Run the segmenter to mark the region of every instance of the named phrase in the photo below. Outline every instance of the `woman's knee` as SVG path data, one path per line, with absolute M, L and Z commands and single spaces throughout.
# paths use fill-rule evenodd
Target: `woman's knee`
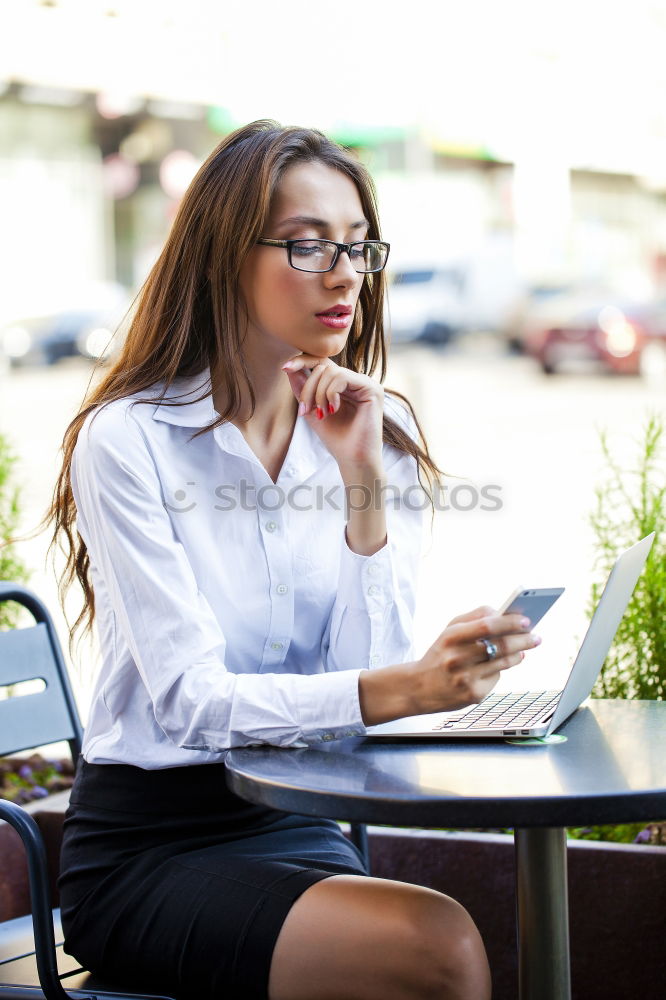
M 378 1000 L 431 1000 L 486 1000 L 490 995 L 490 979 L 485 951 L 479 934 L 469 914 L 452 899 L 432 890 L 389 880 L 340 876 L 316 884 L 298 900 L 275 950 L 270 996 L 276 1000 L 300 1000 L 302 984 L 309 980 L 309 998 L 327 998 L 332 982 L 337 1000 Z
M 477 927 L 469 914 L 459 903 L 443 894 L 423 889 L 411 898 L 407 907 L 402 935 L 406 950 L 410 957 L 411 971 L 416 988 L 414 996 L 428 1000 L 434 998 L 452 1000 L 487 1000 L 490 996 L 490 974 L 485 949 Z

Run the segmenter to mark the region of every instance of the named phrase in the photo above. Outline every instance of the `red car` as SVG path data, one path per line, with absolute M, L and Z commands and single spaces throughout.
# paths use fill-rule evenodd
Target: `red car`
M 626 374 L 660 374 L 666 371 L 666 302 L 635 304 L 621 303 L 611 297 L 593 299 L 567 295 L 557 296 L 531 315 L 526 324 L 524 343 L 525 352 L 537 359 L 546 375 L 565 370 L 595 369 Z

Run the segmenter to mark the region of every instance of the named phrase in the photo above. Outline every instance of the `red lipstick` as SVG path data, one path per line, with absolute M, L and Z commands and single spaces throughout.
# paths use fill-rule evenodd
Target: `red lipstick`
M 349 325 L 353 311 L 352 305 L 339 304 L 316 314 L 316 317 L 326 326 L 333 329 L 343 329 Z

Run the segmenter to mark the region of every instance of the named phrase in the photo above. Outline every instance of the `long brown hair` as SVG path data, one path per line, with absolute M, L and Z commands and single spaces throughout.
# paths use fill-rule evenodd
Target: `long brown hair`
M 164 382 L 164 395 L 176 376 L 196 376 L 209 367 L 212 379 L 221 381 L 228 405 L 217 421 L 198 431 L 195 437 L 236 416 L 241 404 L 240 379 L 247 385 L 253 413 L 256 400 L 240 344 L 248 313 L 238 281 L 241 269 L 257 238 L 262 235 L 274 193 L 286 168 L 297 162 L 319 161 L 347 175 L 356 184 L 369 225 L 368 239 L 381 239 L 374 186 L 366 168 L 353 156 L 317 130 L 280 126 L 275 122 L 260 119 L 225 137 L 202 165 L 183 198 L 163 249 L 138 295 L 137 306 L 119 356 L 100 383 L 90 392 L 63 437 L 63 461 L 50 507 L 39 528 L 55 525 L 48 552 L 64 534 L 67 546 L 65 567 L 59 582 L 59 598 L 64 611 L 66 594 L 76 575 L 84 593 L 84 605 L 69 633 L 70 655 L 76 630 L 85 621 L 84 635 L 91 631 L 95 613 L 94 595 L 89 576 L 89 558 L 85 544 L 75 528 L 76 509 L 70 482 L 70 467 L 78 433 L 88 414 L 95 408 Z M 379 381 L 385 378 L 387 353 L 383 327 L 384 272 L 366 275 L 346 345 L 334 361 L 354 371 L 370 375 L 379 367 Z M 429 486 L 420 483 L 433 504 L 430 488 L 441 472 L 431 458 L 419 423 L 407 398 L 392 389 L 413 415 L 423 446 L 416 443 L 396 422 L 384 415 L 383 440 L 416 459 L 419 477 L 424 472 Z

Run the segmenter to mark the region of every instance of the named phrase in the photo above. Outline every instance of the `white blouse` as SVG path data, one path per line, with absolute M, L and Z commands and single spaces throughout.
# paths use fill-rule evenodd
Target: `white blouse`
M 132 402 L 159 394 L 161 385 L 97 408 L 86 418 L 73 453 L 71 483 L 77 510 L 76 526 L 88 550 L 102 660 L 84 738 L 83 756 L 92 763 L 127 763 L 150 769 L 215 761 L 231 746 L 267 743 L 279 746 L 304 746 L 365 732 L 357 694 L 360 670 L 413 659 L 413 615 L 426 500 L 413 458 L 385 444 L 387 544 L 370 557 L 354 553 L 345 542 L 345 491 L 337 463 L 305 420 L 298 417 L 283 467 L 275 485 L 237 427 L 229 421 L 191 441 L 191 435 L 216 419 L 208 368 L 200 375 L 174 382 L 165 398 L 187 403 L 178 407 Z M 402 403 L 385 393 L 385 408 L 416 438 L 415 425 Z

